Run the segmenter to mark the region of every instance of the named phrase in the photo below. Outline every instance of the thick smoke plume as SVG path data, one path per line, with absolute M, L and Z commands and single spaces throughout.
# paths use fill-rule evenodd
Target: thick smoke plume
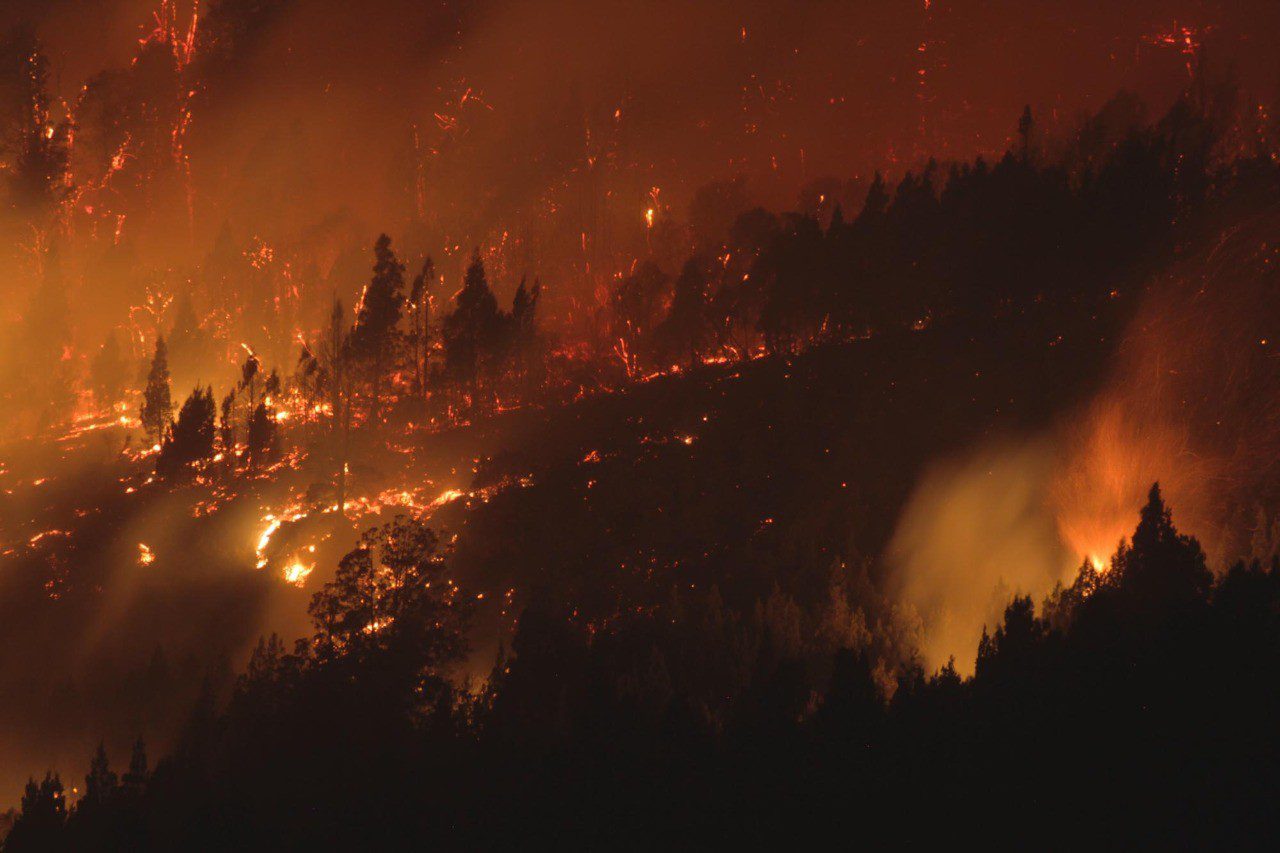
M 929 666 L 940 666 L 954 655 L 959 669 L 971 670 L 981 629 L 994 628 L 1011 594 L 1028 594 L 1039 602 L 1059 583 L 1069 583 L 1086 558 L 1103 571 L 1121 539 L 1131 532 L 1152 483 L 1159 482 L 1180 528 L 1199 537 L 1216 572 L 1238 559 L 1269 559 L 1277 554 L 1275 475 L 1280 453 L 1280 370 L 1277 246 L 1280 224 L 1273 210 L 1244 217 L 1149 284 L 1117 350 L 1110 373 L 1094 398 L 1041 435 L 986 445 L 934 469 L 922 481 L 901 519 L 891 551 L 903 597 L 918 609 L 924 624 L 922 652 Z

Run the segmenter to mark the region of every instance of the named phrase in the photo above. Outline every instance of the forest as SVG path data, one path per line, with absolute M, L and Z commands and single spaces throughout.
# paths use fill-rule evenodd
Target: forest
M 0 38 L 0 190 L 7 270 L 29 285 L 0 345 L 0 613 L 0 786 L 26 779 L 0 823 L 2 851 L 599 847 L 692 849 L 845 843 L 887 847 L 963 840 L 996 847 L 1265 847 L 1278 830 L 1280 673 L 1280 211 L 1280 125 L 1229 69 L 1192 63 L 1167 104 L 1121 89 L 1069 126 L 1033 104 L 1011 113 L 999 152 L 928 154 L 806 183 L 789 203 L 766 204 L 746 176 L 705 177 L 679 214 L 651 186 L 624 237 L 602 221 L 508 239 L 399 208 L 349 240 L 355 215 L 327 219 L 304 239 L 270 242 L 228 215 L 203 249 L 157 258 L 145 242 L 199 208 L 183 123 L 243 78 L 238 65 L 276 6 L 224 1 L 186 23 L 166 1 L 128 70 L 93 78 L 59 123 L 47 48 L 26 25 Z M 158 108 L 147 87 L 191 78 L 190 93 Z M 299 200 L 265 179 L 251 186 L 281 205 Z M 103 307 L 120 280 L 139 303 Z M 86 155 L 108 170 L 96 182 L 79 178 Z M 622 142 L 604 160 L 624 174 Z M 262 175 L 289 172 L 268 157 Z

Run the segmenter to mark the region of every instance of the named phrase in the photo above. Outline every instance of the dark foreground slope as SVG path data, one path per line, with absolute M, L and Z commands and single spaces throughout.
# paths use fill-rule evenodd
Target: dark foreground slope
M 517 412 L 476 428 L 503 451 L 482 458 L 470 493 L 431 517 L 443 538 L 408 520 L 349 555 L 313 604 L 316 638 L 296 650 L 264 642 L 225 706 L 212 697 L 154 772 L 96 773 L 65 825 L 53 783 L 31 787 L 6 849 L 195 849 L 502 846 L 539 837 L 583 847 L 785 842 L 830 829 L 851 840 L 920 840 L 940 831 L 991 837 L 993 823 L 1055 847 L 1087 842 L 1108 825 L 1114 841 L 1194 842 L 1258 836 L 1274 786 L 1274 673 L 1280 651 L 1280 580 L 1274 570 L 1240 568 L 1214 584 L 1195 543 L 1177 534 L 1158 494 L 1153 494 L 1132 541 L 1102 578 L 1090 573 L 1046 605 L 1016 599 L 979 653 L 976 678 L 924 673 L 912 659 L 913 639 L 880 587 L 876 561 L 900 505 L 925 461 L 995 431 L 1036 427 L 1091 390 L 1108 353 L 1115 315 L 1055 310 L 815 349 L 797 355 L 652 380 L 624 394 L 589 398 L 558 410 Z M 486 686 L 468 693 L 438 676 L 462 663 L 461 638 L 479 641 L 510 624 L 496 610 L 520 617 Z

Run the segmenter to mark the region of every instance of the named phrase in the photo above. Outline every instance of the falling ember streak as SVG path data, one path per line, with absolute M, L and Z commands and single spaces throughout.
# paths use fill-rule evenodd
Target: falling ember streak
M 1159 32 L 1143 37 L 1142 42 L 1159 47 L 1173 47 L 1184 56 L 1184 65 L 1189 78 L 1194 78 L 1204 36 L 1212 27 L 1199 28 L 1181 25 L 1176 20 L 1169 30 Z

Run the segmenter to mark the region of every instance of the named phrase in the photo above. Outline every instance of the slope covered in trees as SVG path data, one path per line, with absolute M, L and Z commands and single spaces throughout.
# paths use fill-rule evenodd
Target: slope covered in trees
M 1214 580 L 1196 543 L 1178 534 L 1157 490 L 1105 572 L 1091 565 L 1045 603 L 1017 597 L 977 647 L 974 678 L 920 664 L 916 623 L 887 586 L 883 552 L 905 498 L 930 460 L 1004 431 L 1039 427 L 1093 392 L 1140 297 L 1135 281 L 1228 220 L 1265 208 L 1278 174 L 1262 148 L 1210 158 L 1223 138 L 1209 102 L 1188 97 L 1160 122 L 1100 128 L 1055 162 L 1037 159 L 1026 142 L 995 164 L 931 165 L 890 185 L 877 177 L 856 215 L 740 212 L 724 235 L 700 228 L 619 278 L 579 330 L 555 330 L 538 321 L 542 287 L 522 280 L 507 304 L 478 251 L 448 299 L 428 260 L 411 282 L 389 236 L 380 237 L 354 303 L 331 302 L 328 327 L 293 343 L 301 355 L 281 373 L 247 344 L 231 383 L 197 385 L 174 418 L 169 358 L 202 350 L 185 307 L 155 348 L 137 410 L 148 434 L 142 449 L 110 447 L 97 468 L 53 484 L 23 471 L 33 513 L 59 525 L 30 535 L 17 512 L 4 522 L 22 530 L 0 602 L 8 631 L 38 633 L 50 650 L 36 664 L 20 650 L 2 661 L 32 695 L 3 709 L 34 729 L 49 697 L 63 728 L 157 725 L 171 735 L 157 769 L 118 796 L 106 754 L 94 755 L 84 800 L 68 808 L 56 777 L 31 783 L 9 847 L 125 837 L 129 848 L 370 845 L 414 835 L 469 847 L 551 832 L 585 844 L 611 836 L 707 844 L 724 834 L 793 836 L 849 815 L 848 837 L 875 837 L 884 815 L 923 803 L 955 821 L 993 807 L 1050 814 L 1064 843 L 1098 825 L 1122 798 L 1136 831 L 1222 833 L 1226 815 L 1253 820 L 1273 781 L 1251 758 L 1274 749 L 1263 723 L 1275 703 L 1262 674 L 1275 664 L 1275 570 L 1241 567 Z M 282 597 L 310 601 L 310 623 L 258 642 L 246 668 L 231 664 Z M 129 676 L 49 683 L 56 663 L 83 680 L 81 654 L 94 663 L 119 655 Z M 106 395 L 122 386 L 109 337 L 92 381 Z M 1204 726 L 1212 697 L 1236 723 L 1228 733 Z M 85 645 L 58 642 L 64 629 L 90 624 Z M 82 697 L 110 695 L 117 704 L 97 714 Z M 353 524 L 379 522 L 353 548 Z M 177 666 L 155 646 L 181 645 Z
M 1225 843 L 1269 830 L 1276 784 L 1274 717 L 1280 706 L 1272 675 L 1280 661 L 1280 566 L 1239 565 L 1215 581 L 1195 540 L 1178 532 L 1156 485 L 1131 537 L 1101 573 L 1087 564 L 1073 584 L 1042 604 L 1016 597 L 979 647 L 977 674 L 964 680 L 948 667 L 931 676 L 907 662 L 885 679 L 857 635 L 831 635 L 818 647 L 800 645 L 785 613 L 744 620 L 715 595 L 684 594 L 659 611 L 637 610 L 602 631 L 551 599 L 535 599 L 524 612 L 508 652 L 478 694 L 450 687 L 441 667 L 458 654 L 468 607 L 441 573 L 437 538 L 408 519 L 371 532 L 312 601 L 315 634 L 288 652 L 276 638 L 260 643 L 224 712 L 197 718 L 175 751 L 150 774 L 138 757 L 121 788 L 100 753 L 86 782 L 90 793 L 68 814 L 57 778 L 31 784 L 5 850 L 45 850 L 80 839 L 138 849 L 399 845 L 411 837 L 459 848 L 556 838 L 561 843 L 717 845 L 739 842 L 791 842 L 826 833 L 895 843 L 990 836 L 990 825 L 972 816 L 995 810 L 1010 833 L 1038 833 L 1049 846 L 1074 846 L 1106 837 L 1115 844 Z

